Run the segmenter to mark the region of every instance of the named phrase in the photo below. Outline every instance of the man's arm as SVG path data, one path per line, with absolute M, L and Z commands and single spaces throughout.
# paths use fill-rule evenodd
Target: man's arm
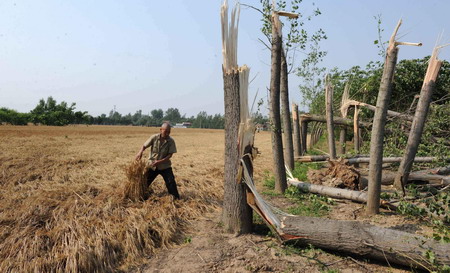
M 142 146 L 140 150 L 137 154 L 135 158 L 135 160 L 141 160 L 143 153 L 146 148 L 145 146 Z
M 160 160 L 156 160 L 152 163 L 152 167 L 155 166 L 160 165 L 158 164 L 164 163 L 168 161 L 169 161 L 173 154 L 171 153 L 169 153 L 166 157 Z
M 153 145 L 154 141 L 154 137 L 150 137 L 143 145 L 140 150 L 136 155 L 135 159 L 138 160 L 140 160 L 142 157 L 144 150 Z

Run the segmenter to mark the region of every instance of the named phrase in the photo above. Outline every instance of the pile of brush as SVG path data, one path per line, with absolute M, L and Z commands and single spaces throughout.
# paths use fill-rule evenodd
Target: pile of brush
M 147 166 L 146 161 L 140 160 L 133 160 L 125 169 L 126 175 L 128 179 L 124 186 L 123 198 L 133 201 L 142 201 L 148 198 L 149 192 L 148 194 L 147 179 Z

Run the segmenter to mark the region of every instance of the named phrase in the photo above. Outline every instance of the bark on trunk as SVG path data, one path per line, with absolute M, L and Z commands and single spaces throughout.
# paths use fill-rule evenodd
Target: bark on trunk
M 272 127 L 271 134 L 273 158 L 274 173 L 275 179 L 275 190 L 279 193 L 284 193 L 287 186 L 286 180 L 283 151 L 280 112 L 280 89 L 281 43 L 282 42 L 281 35 L 281 23 L 279 20 L 278 15 L 274 12 L 272 15 L 272 39 L 271 62 L 271 72 L 270 95 L 270 119 Z
M 326 78 L 326 85 L 325 89 L 326 99 L 326 118 L 327 116 L 328 146 L 329 150 L 330 158 L 334 160 L 336 157 L 335 139 L 334 134 L 333 110 L 333 87 L 332 87 L 330 82 Z M 328 74 L 326 77 L 328 78 Z
M 391 98 L 392 84 L 397 58 L 398 50 L 395 43 L 395 36 L 400 24 L 400 22 L 395 30 L 386 53 L 386 58 L 382 77 L 378 95 L 376 109 L 372 128 L 370 148 L 370 154 L 371 156 L 369 166 L 369 186 L 368 190 L 369 194 L 369 198 L 367 204 L 367 208 L 366 212 L 369 214 L 379 214 L 379 207 L 381 186 L 382 164 L 383 146 L 384 132 L 387 112 L 390 98 Z
M 359 118 L 359 110 L 357 106 L 355 107 L 354 118 L 354 127 L 353 125 L 354 131 L 354 147 L 355 153 L 359 154 L 360 152 L 361 143 L 360 142 L 360 137 Z
M 416 155 L 423 131 L 433 92 L 435 88 L 435 84 L 442 62 L 436 58 L 437 53 L 436 51 L 430 59 L 427 71 L 421 91 L 420 97 L 417 106 L 409 136 L 404 156 L 400 164 L 394 185 L 398 189 L 402 189 L 408 180 L 408 176 L 413 164 L 413 159 Z
M 307 151 L 307 138 L 308 126 L 308 122 L 300 118 L 300 122 L 301 126 L 300 128 L 301 136 L 301 141 L 302 155 L 305 155 Z
M 292 104 L 293 112 L 292 110 L 293 128 L 293 135 L 294 153 L 294 157 L 297 156 L 301 156 L 301 146 L 300 129 L 298 111 L 298 105 L 294 103 Z
M 425 269 L 431 271 L 433 267 L 425 256 L 426 252 L 433 253 L 437 263 L 441 265 L 450 265 L 450 244 L 446 243 L 440 243 L 434 240 L 417 235 L 396 230 L 379 227 L 368 224 L 355 221 L 347 221 L 301 216 L 286 216 L 281 218 L 281 227 L 279 231 L 282 237 L 296 239 L 301 243 L 306 245 L 310 244 L 320 248 L 327 249 L 354 254 L 369 258 L 373 258 L 381 261 Z
M 339 154 L 341 155 L 345 155 L 346 151 L 346 128 L 342 128 L 340 129 L 339 148 Z
M 288 71 L 286 57 L 283 49 L 281 49 L 281 65 L 280 84 L 281 100 L 282 116 L 284 131 L 284 137 L 283 141 L 284 147 L 284 155 L 285 163 L 291 170 L 294 169 L 294 154 L 292 133 L 292 129 L 290 115 L 289 102 L 288 79 Z

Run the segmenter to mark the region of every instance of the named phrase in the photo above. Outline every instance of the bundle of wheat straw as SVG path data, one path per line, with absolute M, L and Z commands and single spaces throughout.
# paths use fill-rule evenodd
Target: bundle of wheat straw
M 125 184 L 123 198 L 128 199 L 134 201 L 140 201 L 145 200 L 148 196 L 148 192 L 147 188 L 146 183 L 147 178 L 146 165 L 145 161 L 141 160 L 133 160 L 125 169 L 128 180 Z

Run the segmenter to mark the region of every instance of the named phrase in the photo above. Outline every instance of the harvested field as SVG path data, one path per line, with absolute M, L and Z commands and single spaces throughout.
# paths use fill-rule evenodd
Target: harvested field
M 152 196 L 145 202 L 134 202 L 122 200 L 123 188 L 127 181 L 125 167 L 130 164 L 139 148 L 151 134 L 158 132 L 158 128 L 115 127 L 101 126 L 38 127 L 34 126 L 22 127 L 0 126 L 0 164 L 0 272 L 76 272 L 113 271 L 119 268 L 125 270 L 142 263 L 159 248 L 166 247 L 180 240 L 184 228 L 189 221 L 220 205 L 222 193 L 223 157 L 223 132 L 219 130 L 174 130 L 172 135 L 176 140 L 179 152 L 173 159 L 174 170 L 183 200 L 175 201 L 167 193 L 162 178 L 158 178 L 152 186 Z
M 173 129 L 172 136 L 176 141 L 178 152 L 172 160 L 181 200 L 175 200 L 168 194 L 161 176 L 153 183 L 150 198 L 144 202 L 131 202 L 123 199 L 123 193 L 127 178 L 125 168 L 130 165 L 140 147 L 151 134 L 158 132 L 158 128 L 107 126 L 82 126 L 50 127 L 28 126 L 22 127 L 0 126 L 0 261 L 0 272 L 198 272 L 204 270 L 212 272 L 268 272 L 321 272 L 325 263 L 338 270 L 348 269 L 352 272 L 404 272 L 400 270 L 317 251 L 311 252 L 307 249 L 298 256 L 279 244 L 274 238 L 256 234 L 237 237 L 222 232 L 219 217 L 223 191 L 223 162 L 224 136 L 222 130 L 191 129 Z M 354 211 L 361 211 L 361 205 L 347 202 L 337 204 L 328 217 L 338 219 L 357 219 L 388 226 L 410 223 L 395 215 L 367 218 Z M 271 169 L 270 134 L 266 132 L 256 133 L 255 145 L 262 154 L 255 161 L 255 180 L 260 188 Z M 266 197 L 279 208 L 291 207 L 289 200 L 281 196 Z

